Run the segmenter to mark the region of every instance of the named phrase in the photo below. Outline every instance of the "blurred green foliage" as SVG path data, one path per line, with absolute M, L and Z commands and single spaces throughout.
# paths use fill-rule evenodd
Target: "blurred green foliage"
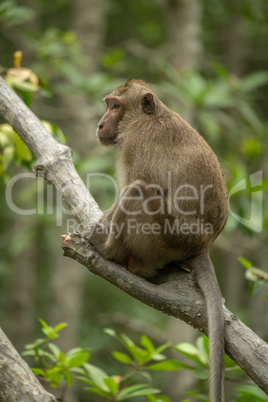
M 39 366 L 32 369 L 35 375 L 48 382 L 52 387 L 57 388 L 64 382 L 65 386 L 61 392 L 61 399 L 64 399 L 66 387 L 70 387 L 73 383 L 74 378 L 87 384 L 86 390 L 102 397 L 104 401 L 123 401 L 145 396 L 148 402 L 171 402 L 166 395 L 159 395 L 160 390 L 151 386 L 155 380 L 153 375 L 154 371 L 167 372 L 185 369 L 194 371 L 195 377 L 207 387 L 207 382 L 209 374 L 209 357 L 208 338 L 204 336 L 198 338 L 196 346 L 190 343 L 180 343 L 172 348 L 188 358 L 191 364 L 186 364 L 178 360 L 169 360 L 166 355 L 172 344 L 168 343 L 156 347 L 150 338 L 145 335 L 141 335 L 139 346 L 125 334 L 117 335 L 113 329 L 105 329 L 105 333 L 115 339 L 123 347 L 124 352 L 112 351 L 113 358 L 119 363 L 117 369 L 124 374 L 116 374 L 111 376 L 101 368 L 88 362 L 90 356 L 88 349 L 77 347 L 64 353 L 53 341 L 59 337 L 59 333 L 67 324 L 61 323 L 54 327 L 49 326 L 45 321 L 40 319 L 45 338 L 38 338 L 34 343 L 26 345 L 23 355 L 34 357 L 35 364 Z M 265 394 L 257 386 L 249 385 L 239 387 L 236 391 L 251 398 L 255 402 L 266 401 Z M 229 357 L 225 356 L 226 379 L 230 381 L 241 379 L 243 372 Z M 198 400 L 209 402 L 207 396 L 201 395 L 196 392 L 187 392 L 188 395 L 194 396 Z M 236 401 L 245 401 L 240 396 Z M 126 365 L 130 368 L 125 369 Z

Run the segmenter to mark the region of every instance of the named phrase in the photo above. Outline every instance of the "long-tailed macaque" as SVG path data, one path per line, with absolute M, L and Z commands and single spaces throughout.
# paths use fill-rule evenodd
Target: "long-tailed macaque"
M 210 341 L 210 402 L 224 402 L 223 379 L 224 323 L 221 294 L 208 250 L 225 226 L 228 213 L 228 199 L 225 181 L 217 158 L 202 136 L 177 114 L 165 106 L 147 84 L 141 80 L 132 79 L 103 98 L 108 109 L 98 124 L 97 135 L 102 145 L 116 145 L 119 151 L 118 178 L 121 194 L 117 203 L 91 230 L 86 230 L 84 235 L 103 257 L 121 263 L 134 273 L 146 278 L 154 277 L 160 269 L 168 269 L 167 265 L 174 262 L 192 271 L 206 301 L 208 318 L 208 329 Z

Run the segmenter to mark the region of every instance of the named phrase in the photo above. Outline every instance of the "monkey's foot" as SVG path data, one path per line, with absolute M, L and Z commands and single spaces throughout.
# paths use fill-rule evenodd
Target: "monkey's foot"
M 100 222 L 96 222 L 96 223 L 91 224 L 81 232 L 81 238 L 85 241 L 88 246 L 93 246 L 96 250 L 99 253 L 105 258 L 109 258 L 109 252 L 107 255 L 105 244 L 109 233 L 109 229 L 107 225 L 104 223 Z
M 95 224 L 92 224 L 88 226 L 80 232 L 80 236 L 88 242 L 90 242 L 90 240 L 94 234 L 94 232 Z

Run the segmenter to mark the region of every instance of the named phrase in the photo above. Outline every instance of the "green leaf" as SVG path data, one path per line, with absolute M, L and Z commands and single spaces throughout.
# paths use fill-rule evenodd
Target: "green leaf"
M 96 394 L 107 399 L 111 396 L 111 393 L 109 392 L 104 391 L 102 388 L 95 386 L 94 387 L 86 388 L 87 389 Z
M 85 363 L 84 366 L 90 377 L 94 383 L 96 385 L 103 390 L 107 392 L 109 390 L 107 386 L 104 381 L 105 378 L 109 378 L 109 375 L 106 373 L 101 369 L 91 364 L 87 363 Z
M 226 367 L 225 369 L 226 373 L 244 373 L 244 370 L 239 367 L 240 366 L 235 365 L 234 367 Z
M 40 349 L 38 349 L 38 355 L 41 357 L 46 357 L 52 361 L 52 362 L 57 364 L 58 363 L 57 360 L 53 354 L 49 353 L 44 350 Z
M 241 369 L 236 364 L 230 357 L 225 354 L 224 357 L 224 364 L 226 368 L 226 370 L 231 369 Z M 242 368 L 241 370 L 243 371 Z
M 5 1 L 0 3 L 0 10 L 1 22 L 3 21 L 9 27 L 10 27 L 22 24 L 27 22 L 34 18 L 35 14 L 36 14 L 35 11 L 27 7 L 21 6 L 16 6 L 16 4 L 12 1 L 8 2 Z
M 45 371 L 38 368 L 31 368 L 32 372 L 36 375 L 34 376 L 44 376 L 45 378 Z
M 113 337 L 114 339 L 116 336 L 116 334 L 114 330 L 109 328 L 105 328 L 104 331 L 105 333 Z
M 60 323 L 54 327 L 54 331 L 57 332 L 58 332 L 67 326 L 68 326 L 68 324 L 63 322 L 64 323 Z
M 62 379 L 62 371 L 60 367 L 57 366 L 47 370 L 45 374 L 45 378 L 49 381 L 51 382 L 51 386 L 55 388 L 57 388 L 59 385 Z
M 41 89 L 40 88 L 38 85 L 33 84 L 29 82 L 21 81 L 16 78 L 10 77 L 8 77 L 7 81 L 10 86 L 15 88 L 21 91 L 24 91 L 28 93 L 37 92 Z
M 155 352 L 155 348 L 153 343 L 152 342 L 146 335 L 142 335 L 140 342 L 141 346 L 143 346 L 148 352 L 152 354 L 153 353 Z
M 172 345 L 171 344 L 169 341 L 168 343 L 166 343 L 162 345 L 157 348 L 156 348 L 155 352 L 158 354 L 159 354 L 165 350 Z
M 176 371 L 181 369 L 184 368 L 193 370 L 195 368 L 193 367 L 180 362 L 172 360 L 165 360 L 167 361 L 160 362 L 147 366 L 146 365 L 146 369 L 161 371 Z
M 44 320 L 40 319 L 39 320 L 42 326 L 42 332 L 50 339 L 55 339 L 59 337 L 59 335 L 55 332 L 53 327 L 49 326 Z
M 267 401 L 267 396 L 261 389 L 256 386 L 252 385 L 244 385 L 243 387 L 239 388 L 236 389 L 236 391 L 241 393 L 242 395 L 246 396 L 250 396 L 254 402 L 258 402 Z
M 129 350 L 133 357 L 137 363 L 142 364 L 149 362 L 152 358 L 148 351 L 141 349 L 138 347 L 136 346 L 132 348 L 129 348 Z
M 94 385 L 95 387 L 95 383 L 91 380 L 84 376 L 84 372 L 83 374 L 82 372 L 83 375 L 80 375 L 75 377 L 76 379 L 84 382 L 93 386 Z M 74 371 L 76 371 L 75 369 Z
M 268 83 L 268 72 L 266 71 L 258 71 L 248 75 L 241 81 L 240 86 L 243 92 L 250 92 L 256 90 L 256 89 L 265 85 Z
M 133 357 L 137 363 L 138 363 L 142 364 L 150 361 L 151 359 L 151 355 L 149 354 L 147 350 L 142 349 L 133 342 L 127 335 L 123 334 L 122 334 L 120 339 L 119 337 L 119 342 L 121 342 L 127 349 Z
M 200 359 L 203 363 L 204 365 L 208 365 L 209 363 L 209 355 L 208 338 L 204 335 L 199 337 L 198 336 L 196 343 L 199 353 Z
M 62 131 L 59 127 L 52 123 L 44 120 L 41 120 L 46 129 L 48 130 L 50 134 L 56 138 L 58 142 L 65 144 L 66 143 L 66 139 Z M 60 326 L 63 324 L 65 326 L 69 325 L 65 323 L 61 323 Z
M 203 368 L 197 367 L 199 368 L 195 368 L 194 372 L 196 377 L 201 380 L 208 380 L 209 378 L 209 369 L 207 368 Z
M 218 118 L 216 114 L 211 114 L 211 113 L 210 109 L 209 111 L 204 110 L 199 112 L 198 119 L 199 123 L 201 126 L 203 132 L 207 135 L 209 139 L 214 140 L 219 138 L 222 128 Z
M 249 103 L 242 101 L 238 104 L 238 108 L 241 114 L 244 119 L 252 128 L 254 130 L 257 132 L 259 132 L 263 130 L 263 124 L 260 119 L 259 117 L 255 112 L 250 106 Z
M 181 343 L 175 346 L 174 349 L 186 356 L 192 360 L 196 362 L 200 365 L 204 365 L 204 364 L 201 359 L 200 356 L 199 350 L 192 344 L 190 343 L 188 343 L 184 342 L 186 343 Z
M 123 353 L 114 351 L 115 352 L 112 352 L 113 357 L 118 361 L 125 364 L 132 364 L 133 362 L 131 358 L 127 355 Z
M 58 359 L 63 352 L 60 350 L 58 346 L 52 343 L 48 343 L 47 347 L 48 345 L 48 347 L 56 358 Z
M 25 349 L 33 349 L 37 347 L 46 342 L 47 342 L 47 340 L 43 338 L 41 338 L 37 339 L 34 343 L 30 344 L 27 344 L 25 347 Z
M 254 296 L 260 292 L 260 291 L 264 286 L 266 282 L 263 280 L 256 280 L 258 281 L 254 282 L 250 292 L 251 297 L 252 296 Z
M 34 350 L 28 350 L 30 351 L 25 351 L 21 353 L 23 357 L 24 356 L 35 356 L 36 354 Z
M 241 256 L 239 257 L 238 258 L 239 262 L 246 268 L 248 269 L 248 268 L 252 267 L 253 263 Z
M 209 402 L 208 397 L 204 396 L 205 395 L 198 394 L 194 392 L 186 392 L 187 396 L 188 395 L 196 397 L 194 398 L 204 402 Z
M 113 377 L 109 377 L 109 378 L 104 379 L 104 383 L 106 384 L 112 395 L 114 395 L 118 392 L 119 386 L 119 385 L 115 380 Z
M 8 167 L 14 158 L 14 152 L 15 154 L 14 146 L 7 146 L 9 147 L 5 147 L 2 153 L 2 161 L 3 169 L 6 171 Z
M 151 394 L 157 393 L 161 392 L 157 389 L 149 388 L 148 389 L 146 385 L 142 384 L 137 384 L 139 385 L 128 386 L 130 387 L 125 388 L 120 392 L 118 397 L 117 400 L 120 401 L 124 400 L 127 398 L 132 398 L 136 397 Z
M 135 344 L 126 334 L 122 334 L 121 337 L 121 338 L 123 341 L 125 346 L 131 350 L 132 350 L 134 346 L 136 348 L 137 346 Z
M 138 385 L 133 385 L 123 389 L 124 390 L 120 391 L 119 397 L 120 395 L 120 397 L 130 393 L 131 392 L 133 392 L 141 389 L 146 387 L 146 385 L 144 384 L 136 384 Z M 121 400 L 123 399 L 118 399 Z
M 71 349 L 66 353 L 67 358 L 69 359 L 75 356 L 80 353 L 88 353 L 87 351 L 92 349 L 90 348 L 86 348 L 76 347 Z
M 69 368 L 79 367 L 86 363 L 89 359 L 90 356 L 89 353 L 85 352 L 81 352 L 76 355 L 75 355 L 69 359 L 67 357 L 66 361 Z
M 62 373 L 66 381 L 67 385 L 68 386 L 72 385 L 73 379 L 72 375 L 69 370 L 68 370 L 64 368 L 62 369 Z
M 43 333 L 50 339 L 53 340 L 59 337 L 59 335 L 55 333 L 53 327 L 49 327 L 47 328 L 42 328 Z
M 39 321 L 43 327 L 43 328 L 47 328 L 48 330 L 49 327 L 47 323 L 42 319 L 39 319 Z
M 209 88 L 204 97 L 204 104 L 206 107 L 219 108 L 228 108 L 233 106 L 235 102 L 232 98 L 230 92 L 230 88 L 229 84 L 225 81 L 220 81 L 218 82 L 214 82 L 213 85 L 210 85 Z
M 148 402 L 170 402 L 170 400 L 167 396 L 163 395 L 147 395 L 147 398 Z M 186 402 L 185 400 L 184 402 Z
M 125 397 L 122 399 L 119 397 L 118 401 L 119 400 L 125 400 L 127 397 L 127 399 L 131 398 L 140 397 L 138 396 L 143 396 L 151 394 L 160 393 L 160 390 L 152 388 L 148 388 L 146 389 L 145 389 L 130 393 Z

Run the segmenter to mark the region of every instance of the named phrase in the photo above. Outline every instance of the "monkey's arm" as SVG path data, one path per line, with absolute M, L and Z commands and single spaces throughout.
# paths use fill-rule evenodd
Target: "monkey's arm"
M 72 163 L 71 153 L 69 148 L 56 142 L 37 118 L 27 107 L 19 97 L 7 85 L 0 76 L 0 113 L 12 126 L 33 153 L 37 161 L 35 167 L 36 175 L 45 178 L 55 185 L 55 187 L 69 207 L 73 212 L 74 216 L 83 227 L 87 226 L 88 222 L 96 222 L 102 215 L 98 206 L 89 193 L 78 175 Z M 144 303 L 183 320 L 203 332 L 207 331 L 205 304 L 201 294 L 197 290 L 191 274 L 177 270 L 176 278 L 172 277 L 173 273 L 167 278 L 163 277 L 158 285 L 150 283 L 117 265 L 103 259 L 94 251 L 80 243 L 80 236 L 65 239 L 64 246 L 65 254 L 79 261 L 94 273 L 102 277 Z M 268 345 L 264 342 L 225 308 L 225 316 L 226 326 L 225 331 L 226 351 L 267 394 L 268 392 Z

